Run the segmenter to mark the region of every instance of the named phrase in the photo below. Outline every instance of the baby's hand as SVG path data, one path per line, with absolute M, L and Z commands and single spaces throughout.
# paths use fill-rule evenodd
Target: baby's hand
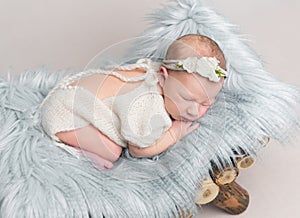
M 195 123 L 193 126 L 192 122 L 188 121 L 188 122 L 176 120 L 174 120 L 173 122 L 172 120 L 172 125 L 170 129 L 168 130 L 174 138 L 174 139 L 176 142 L 180 140 L 190 133 L 194 130 L 198 128 L 200 125 L 199 123 Z

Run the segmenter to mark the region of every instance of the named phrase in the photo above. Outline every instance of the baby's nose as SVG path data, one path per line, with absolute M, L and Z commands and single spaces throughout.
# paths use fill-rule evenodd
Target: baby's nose
M 197 104 L 193 104 L 195 105 L 189 107 L 187 110 L 188 115 L 194 117 L 198 117 L 199 115 L 199 107 L 201 107 Z

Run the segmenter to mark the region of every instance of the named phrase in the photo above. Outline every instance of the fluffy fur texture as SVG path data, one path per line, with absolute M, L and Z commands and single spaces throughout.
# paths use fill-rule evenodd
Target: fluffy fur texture
M 133 46 L 133 50 L 128 57 L 132 60 L 142 57 L 163 58 L 169 43 L 180 36 L 190 33 L 198 33 L 209 36 L 219 44 L 226 57 L 230 75 L 216 102 L 205 117 L 200 120 L 201 127 L 171 148 L 156 159 L 137 159 L 129 157 L 125 151 L 112 170 L 104 171 L 98 170 L 84 157 L 79 160 L 52 144 L 42 130 L 38 107 L 49 91 L 64 76 L 62 72 L 48 73 L 45 69 L 26 71 L 16 78 L 0 79 L 0 199 L 0 217 L 103 217 L 178 217 L 177 210 L 188 210 L 195 215 L 196 211 L 194 196 L 200 180 L 207 175 L 210 168 L 210 161 L 214 161 L 220 167 L 230 161 L 230 157 L 234 155 L 232 150 L 240 147 L 251 155 L 256 156 L 262 148 L 258 141 L 265 135 L 283 142 L 289 141 L 299 130 L 299 116 L 296 110 L 300 108 L 300 91 L 296 88 L 278 81 L 265 71 L 258 57 L 245 43 L 241 36 L 236 33 L 234 26 L 206 7 L 198 0 L 182 0 L 158 10 L 150 16 L 153 25 L 145 32 Z

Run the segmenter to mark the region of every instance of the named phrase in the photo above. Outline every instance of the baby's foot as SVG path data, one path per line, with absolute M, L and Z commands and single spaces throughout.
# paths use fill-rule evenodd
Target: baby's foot
M 113 167 L 113 163 L 110 161 L 105 159 L 94 153 L 89 152 L 83 149 L 80 149 L 79 152 L 83 155 L 91 160 L 93 165 L 94 165 L 98 168 L 101 169 L 111 169 Z

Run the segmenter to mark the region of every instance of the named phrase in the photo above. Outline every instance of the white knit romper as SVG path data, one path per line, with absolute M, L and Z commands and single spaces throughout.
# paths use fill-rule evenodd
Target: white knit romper
M 146 147 L 151 145 L 163 135 L 172 125 L 172 121 L 169 115 L 165 110 L 164 101 L 157 88 L 158 78 L 157 72 L 160 65 L 148 59 L 140 59 L 134 64 L 129 64 L 115 68 L 122 70 L 129 70 L 137 68 L 144 68 L 147 72 L 141 76 L 128 78 L 116 72 L 107 70 L 98 69 L 81 72 L 63 80 L 56 85 L 49 93 L 41 104 L 41 111 L 42 125 L 44 130 L 50 137 L 54 144 L 61 147 L 78 158 L 80 156 L 77 149 L 62 142 L 54 134 L 58 132 L 72 130 L 90 125 L 91 124 L 98 129 L 116 143 L 123 147 L 127 147 L 127 142 L 140 147 Z M 69 85 L 80 78 L 89 76 L 96 73 L 103 74 L 112 75 L 126 82 L 130 82 L 143 81 L 140 85 L 124 94 L 107 98 L 101 100 L 88 90 L 80 86 L 71 86 Z

